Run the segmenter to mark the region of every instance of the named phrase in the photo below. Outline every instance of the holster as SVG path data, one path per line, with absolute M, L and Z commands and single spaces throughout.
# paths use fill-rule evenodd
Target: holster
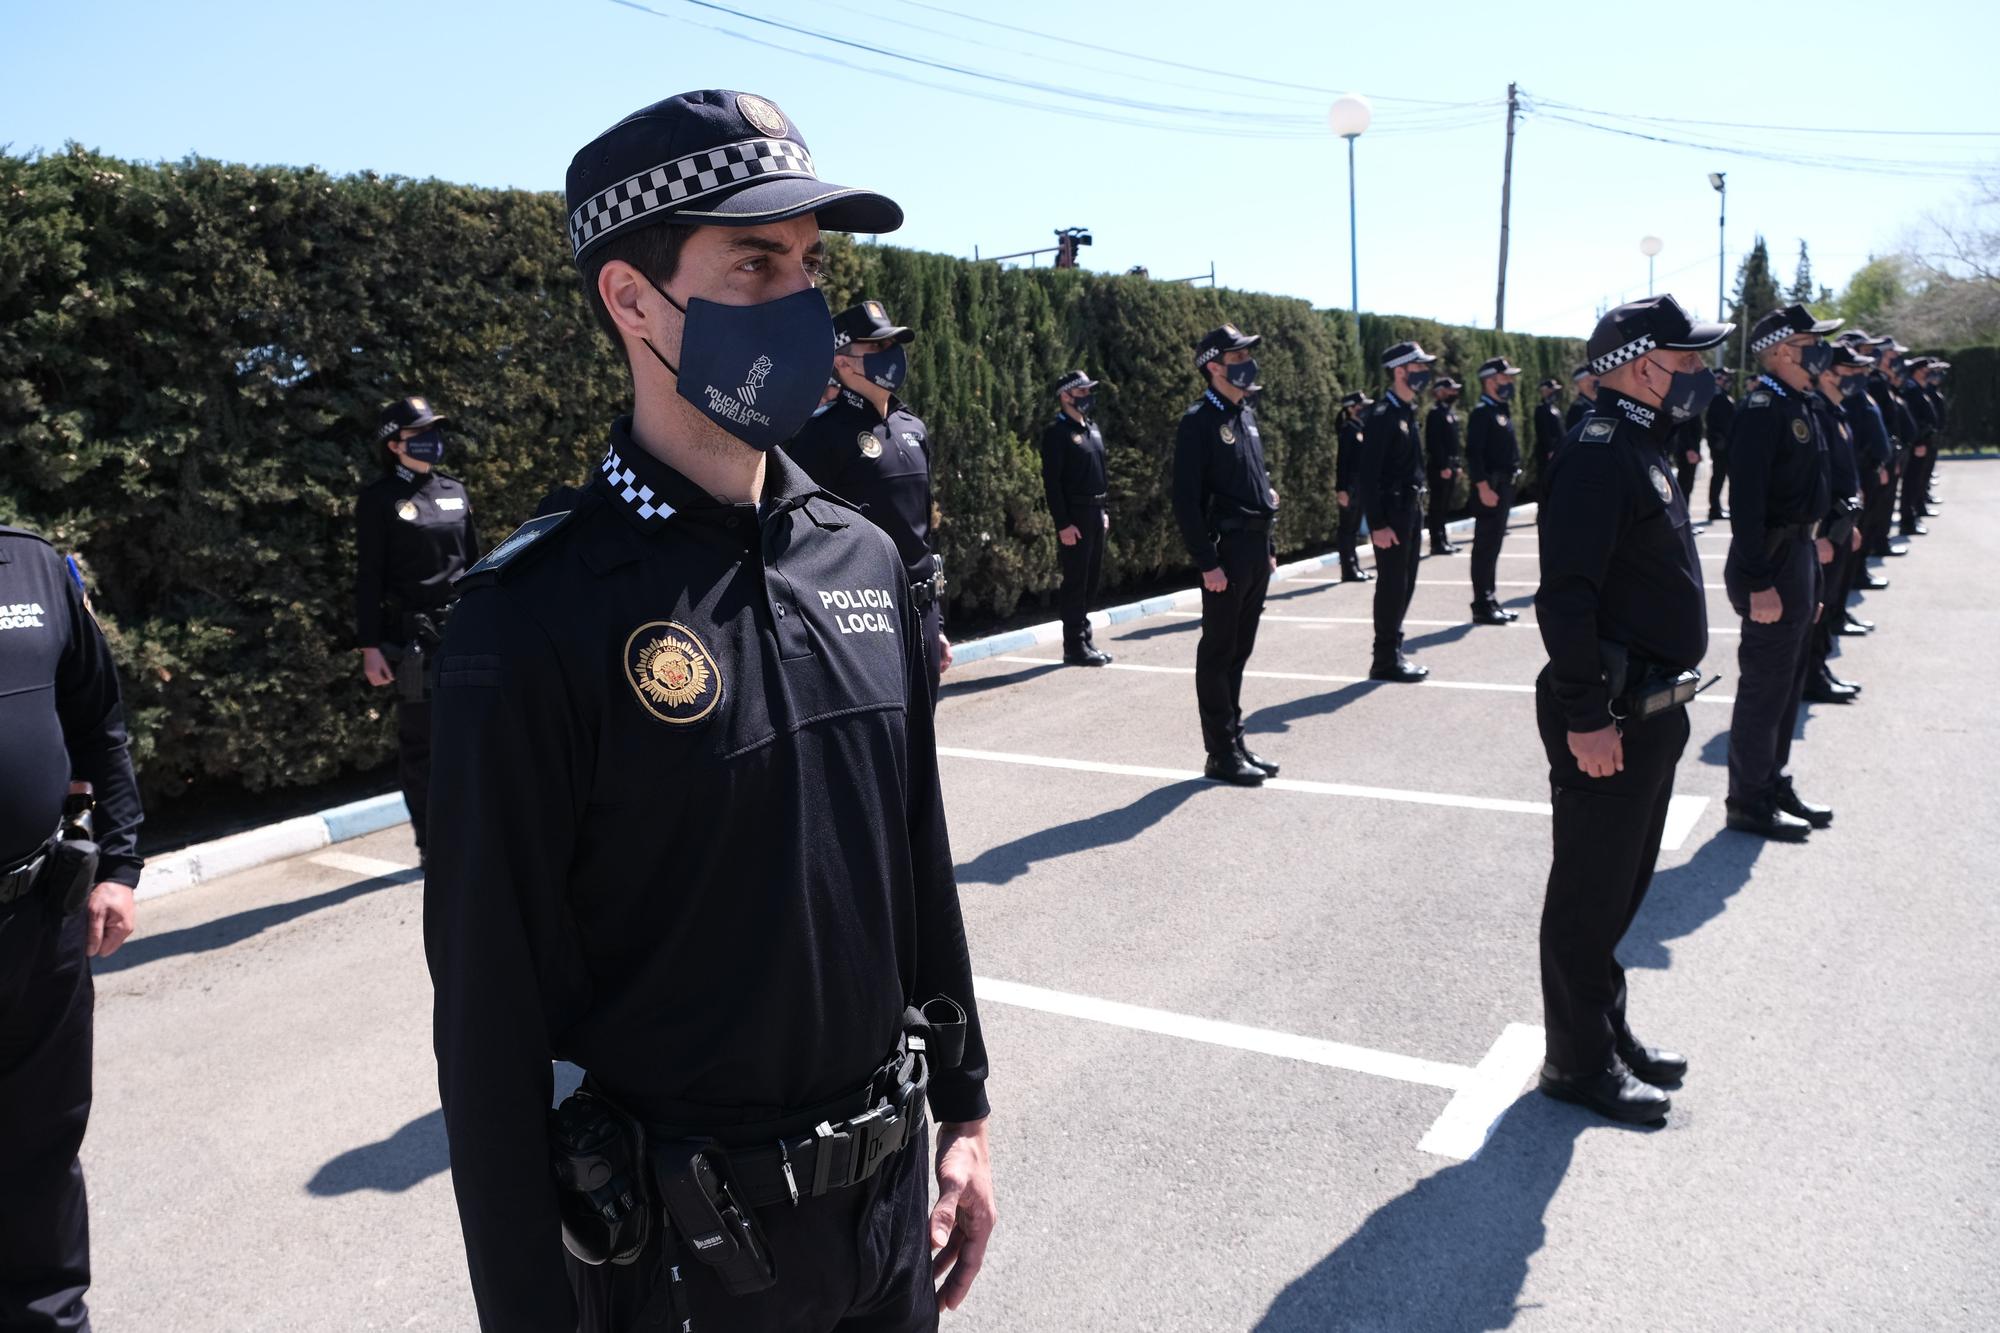
M 1699 672 L 1681 670 L 1637 656 L 1625 645 L 1601 639 L 1599 643 L 1600 659 L 1610 697 L 1609 710 L 1614 721 L 1647 721 L 1690 702 L 1700 690 Z
M 580 1089 L 549 1113 L 551 1167 L 557 1183 L 563 1242 L 569 1252 L 588 1265 L 629 1264 L 637 1260 L 650 1240 L 653 1218 L 645 1130 L 638 1120 L 598 1094 Z

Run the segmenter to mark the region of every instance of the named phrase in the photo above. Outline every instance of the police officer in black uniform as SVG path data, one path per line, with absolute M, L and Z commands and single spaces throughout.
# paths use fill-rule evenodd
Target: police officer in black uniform
M 1704 421 L 1697 418 L 1677 424 L 1670 437 L 1670 445 L 1678 482 L 1684 494 L 1692 495 L 1696 476 L 1701 459 L 1701 449 Z
M 112 654 L 62 556 L 36 534 L 0 525 L 0 1328 L 81 1330 L 90 1327 L 84 1299 L 90 1278 L 86 1196 L 78 1155 L 91 1106 L 93 983 L 88 958 L 111 955 L 135 926 L 134 895 L 142 867 L 135 838 L 142 819 Z
M 1538 386 L 1539 400 L 1533 412 L 1533 422 L 1536 456 L 1536 482 L 1538 495 L 1543 490 L 1541 483 L 1548 476 L 1555 452 L 1564 437 L 1563 415 L 1560 404 L 1561 386 L 1559 381 L 1551 377 L 1542 380 Z
M 1658 1121 L 1671 1109 L 1667 1088 L 1686 1076 L 1686 1058 L 1639 1042 L 1626 1021 L 1626 980 L 1614 952 L 1649 889 L 1671 798 L 1674 772 L 1691 730 L 1684 705 L 1708 640 L 1706 601 L 1686 498 L 1662 463 L 1664 442 L 1675 421 L 1698 415 L 1715 382 L 1699 353 L 1728 337 L 1732 325 L 1694 322 L 1670 295 L 1619 306 L 1599 320 L 1587 348 L 1603 381 L 1596 412 L 1578 425 L 1557 455 L 1540 510 L 1542 576 L 1535 601 L 1539 626 L 1550 660 L 1535 684 L 1538 725 L 1549 762 L 1554 813 L 1552 863 L 1539 936 L 1548 1046 L 1541 1091 L 1631 1124 Z
M 1862 377 L 1861 388 L 1845 400 L 1845 415 L 1854 435 L 1863 506 L 1857 526 L 1862 544 L 1850 572 L 1850 590 L 1880 591 L 1889 588 L 1890 580 L 1866 564 L 1870 554 L 1871 529 L 1879 521 L 1886 528 L 1889 502 L 1893 491 L 1894 444 L 1881 408 L 1868 391 L 1875 355 L 1875 339 L 1861 330 L 1846 330 L 1836 339 L 1867 361 L 1872 370 Z M 1875 629 L 1874 623 L 1858 617 L 1850 607 L 1842 607 L 1843 619 L 1832 628 L 1836 635 L 1862 634 Z
M 1827 449 L 1831 507 L 1819 525 L 1815 543 L 1824 587 L 1820 612 L 1810 632 L 1808 665 L 1803 697 L 1811 703 L 1846 704 L 1861 695 L 1861 685 L 1835 676 L 1829 663 L 1834 636 L 1844 620 L 1852 570 L 1859 561 L 1860 536 L 1859 519 L 1863 508 L 1858 443 L 1849 408 L 1855 397 L 1864 395 L 1869 359 L 1847 344 L 1835 341 L 1830 368 L 1816 376 L 1808 404 Z
M 811 418 L 786 451 L 813 480 L 863 512 L 893 538 L 905 562 L 908 583 L 924 623 L 923 640 L 934 703 L 941 674 L 951 665 L 950 647 L 942 628 L 943 564 L 933 545 L 932 448 L 925 423 L 896 395 L 907 379 L 907 348 L 915 331 L 891 322 L 881 301 L 868 298 L 834 317 L 836 355 L 833 365 L 843 391 L 826 412 Z
M 1096 382 L 1080 369 L 1067 372 L 1054 386 L 1059 412 L 1041 436 L 1042 473 L 1046 497 L 1057 532 L 1061 576 L 1060 604 L 1064 635 L 1064 660 L 1074 665 L 1098 667 L 1110 664 L 1112 656 L 1095 648 L 1087 610 L 1097 597 L 1108 525 L 1105 445 L 1093 416 Z
M 1810 661 L 1807 638 L 1820 606 L 1822 584 L 1814 534 L 1832 499 L 1827 446 L 1809 404 L 1815 378 L 1831 366 L 1834 350 L 1823 336 L 1839 327 L 1840 320 L 1818 320 L 1801 304 L 1767 314 L 1750 331 L 1750 349 L 1763 369 L 1736 414 L 1730 442 L 1732 465 L 1731 542 L 1724 573 L 1730 603 L 1744 619 L 1739 646 L 1739 678 L 1730 731 L 1727 826 L 1773 839 L 1797 841 L 1832 822 L 1832 811 L 1799 798 L 1785 770 Z
M 1357 550 L 1363 507 L 1356 495 L 1363 441 L 1362 414 L 1373 401 L 1359 390 L 1345 394 L 1337 427 L 1336 498 L 1339 508 L 1337 539 L 1343 582 L 1367 581 L 1374 576 L 1360 566 Z
M 1864 515 L 1864 553 L 1877 558 L 1906 556 L 1908 543 L 1890 534 L 1896 514 L 1896 494 L 1904 479 L 1916 424 L 1898 387 L 1898 362 L 1909 349 L 1897 342 L 1893 335 L 1884 335 L 1872 344 L 1878 364 L 1870 376 L 1868 392 L 1882 414 L 1894 450 L 1889 482 L 1879 497 L 1880 509 Z
M 1253 650 L 1270 578 L 1276 566 L 1273 526 L 1279 500 L 1268 474 L 1250 391 L 1256 386 L 1258 366 L 1251 353 L 1261 339 L 1226 324 L 1204 335 L 1195 348 L 1195 371 L 1206 380 L 1206 391 L 1189 407 L 1177 427 L 1171 504 L 1182 539 L 1203 580 L 1202 633 L 1196 656 L 1196 691 L 1209 779 L 1255 787 L 1279 767 L 1248 750 L 1243 739 L 1241 696 L 1243 674 Z
M 799 132 L 777 106 L 749 93 L 684 93 L 632 114 L 577 153 L 567 177 L 570 234 L 588 302 L 631 366 L 634 412 L 611 423 L 601 471 L 573 510 L 526 524 L 468 571 L 439 665 L 433 852 L 424 911 L 442 1105 L 480 1325 L 490 1330 L 930 1330 L 973 1281 L 993 1218 L 985 1131 L 985 1068 L 935 759 L 923 625 L 897 544 L 775 449 L 806 423 L 826 382 L 834 329 L 817 281 L 823 227 L 871 233 L 895 230 L 903 214 L 884 196 L 820 181 Z M 550 1117 L 552 1057 L 584 1068 L 583 1088 Z M 927 1210 L 925 1096 L 939 1122 L 938 1205 Z
M 399 777 L 420 858 L 426 855 L 428 794 L 431 768 L 431 669 L 454 595 L 453 583 L 480 554 L 471 502 L 463 483 L 437 468 L 445 454 L 444 418 L 422 397 L 406 397 L 383 406 L 376 438 L 386 453 L 387 472 L 361 492 L 357 502 L 356 643 L 361 647 L 364 676 L 373 687 L 396 686 Z
M 1722 502 L 1729 466 L 1727 445 L 1736 407 L 1731 391 L 1735 371 L 1725 366 L 1719 366 L 1714 371 L 1718 390 L 1704 413 L 1704 423 L 1710 458 L 1711 470 L 1708 487 L 1708 508 L 1707 521 L 1712 524 L 1726 519 L 1729 513 Z
M 1473 619 L 1479 624 L 1504 625 L 1518 619 L 1518 614 L 1501 606 L 1497 594 L 1497 566 L 1519 478 L 1521 455 L 1512 417 L 1515 380 L 1521 370 L 1502 355 L 1484 362 L 1477 371 L 1482 393 L 1468 423 L 1467 472 L 1471 482 L 1475 527 L 1471 571 Z
M 1412 662 L 1402 653 L 1403 623 L 1417 580 L 1419 557 L 1417 542 L 1426 482 L 1426 459 L 1416 430 L 1415 403 L 1433 375 L 1430 365 L 1436 359 L 1413 341 L 1391 345 L 1382 358 L 1391 382 L 1364 417 L 1364 440 L 1359 490 L 1375 551 L 1377 582 L 1373 607 L 1374 633 L 1370 679 L 1412 684 L 1427 677 L 1429 670 Z
M 1901 490 L 1901 510 L 1900 533 L 1904 537 L 1927 535 L 1929 530 L 1923 520 L 1936 453 L 1935 443 L 1939 424 L 1934 404 L 1929 395 L 1923 378 L 1932 358 L 1917 357 L 1904 359 L 1900 365 L 1900 392 L 1914 425 L 1905 477 Z
M 1936 464 L 1948 442 L 1949 400 L 1942 387 L 1951 364 L 1940 358 L 1928 358 L 1928 363 L 1921 377 L 1925 396 L 1930 405 L 1934 424 L 1934 431 L 1929 465 L 1926 470 L 1925 489 L 1919 510 L 1921 516 L 1936 516 L 1941 501 L 1937 495 Z
M 1432 386 L 1433 404 L 1425 421 L 1425 448 L 1428 466 L 1429 505 L 1427 513 L 1431 556 L 1454 556 L 1460 549 L 1450 541 L 1447 527 L 1454 507 L 1459 473 L 1463 466 L 1459 419 L 1455 406 L 1462 391 L 1460 383 L 1450 376 L 1443 376 Z
M 1574 429 L 1596 406 L 1598 380 L 1587 363 L 1573 370 L 1571 380 L 1576 396 L 1565 413 L 1564 422 L 1566 434 Z

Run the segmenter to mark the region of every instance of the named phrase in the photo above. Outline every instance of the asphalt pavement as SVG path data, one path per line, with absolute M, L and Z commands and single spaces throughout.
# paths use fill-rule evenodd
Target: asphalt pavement
M 1722 827 L 1736 622 L 1720 589 L 1724 534 L 1703 536 L 1718 684 L 1698 702 L 1653 895 L 1623 947 L 1640 1037 L 1687 1051 L 1693 1068 L 1664 1129 L 1626 1130 L 1526 1091 L 1540 1048 L 1536 931 L 1549 855 L 1548 777 L 1533 720 L 1535 528 L 1509 534 L 1499 592 L 1523 619 L 1507 629 L 1469 624 L 1468 556 L 1426 559 L 1410 617 L 1410 652 L 1433 672 L 1422 687 L 1367 683 L 1372 587 L 1309 577 L 1275 585 L 1244 695 L 1251 746 L 1284 766 L 1280 783 L 1250 792 L 1203 782 L 1191 673 L 1198 619 L 1163 614 L 1099 635 L 1117 665 L 1085 671 L 1037 648 L 954 671 L 939 708 L 943 776 L 989 1051 L 1000 1228 L 979 1286 L 946 1330 L 1988 1329 L 2000 1326 L 2000 1110 L 1985 1046 L 2000 1020 L 2000 910 L 1996 910 L 2000 711 L 1985 668 L 2000 655 L 2000 462 L 1951 462 L 1939 470 L 1945 508 L 1860 608 L 1881 630 L 1843 643 L 1837 670 L 1867 686 L 1858 704 L 1807 709 L 1792 766 L 1802 795 L 1837 807 L 1835 826 L 1803 846 L 1770 846 Z M 435 1088 L 414 851 L 403 827 L 142 904 L 139 936 L 98 967 L 97 1103 L 84 1160 L 90 1181 L 99 1333 L 473 1328 Z

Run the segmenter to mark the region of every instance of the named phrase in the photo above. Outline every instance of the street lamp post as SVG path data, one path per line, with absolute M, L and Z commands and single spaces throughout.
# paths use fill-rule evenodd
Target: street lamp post
M 1726 310 L 1724 304 L 1726 261 L 1726 172 L 1711 172 L 1708 176 L 1709 183 L 1719 196 L 1718 245 L 1718 290 L 1717 321 L 1726 321 Z M 1719 346 L 1717 353 L 1717 367 L 1724 364 L 1725 357 Z
M 1350 276 L 1351 310 L 1358 322 L 1358 239 L 1356 233 L 1356 212 L 1354 140 L 1367 130 L 1372 120 L 1372 107 L 1365 97 L 1353 93 L 1338 98 L 1329 109 L 1328 122 L 1332 132 L 1346 141 L 1348 153 L 1350 210 Z
M 1663 248 L 1663 242 L 1659 237 L 1649 235 L 1642 238 L 1639 243 L 1640 251 L 1648 257 L 1648 295 L 1650 299 L 1654 294 L 1655 257 Z

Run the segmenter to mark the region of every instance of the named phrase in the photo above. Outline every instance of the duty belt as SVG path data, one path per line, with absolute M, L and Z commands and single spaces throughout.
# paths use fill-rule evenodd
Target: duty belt
M 0 873 L 0 905 L 9 904 L 25 896 L 34 890 L 55 840 L 52 838 L 23 860 L 16 863 L 12 868 Z
M 1771 526 L 1766 529 L 1765 552 L 1767 558 L 1774 556 L 1784 548 L 1787 543 L 1795 539 L 1812 537 L 1815 530 L 1815 523 L 1808 521 Z
M 1091 495 L 1066 495 L 1064 498 L 1067 505 L 1075 507 L 1102 507 L 1108 502 L 1108 492 Z

